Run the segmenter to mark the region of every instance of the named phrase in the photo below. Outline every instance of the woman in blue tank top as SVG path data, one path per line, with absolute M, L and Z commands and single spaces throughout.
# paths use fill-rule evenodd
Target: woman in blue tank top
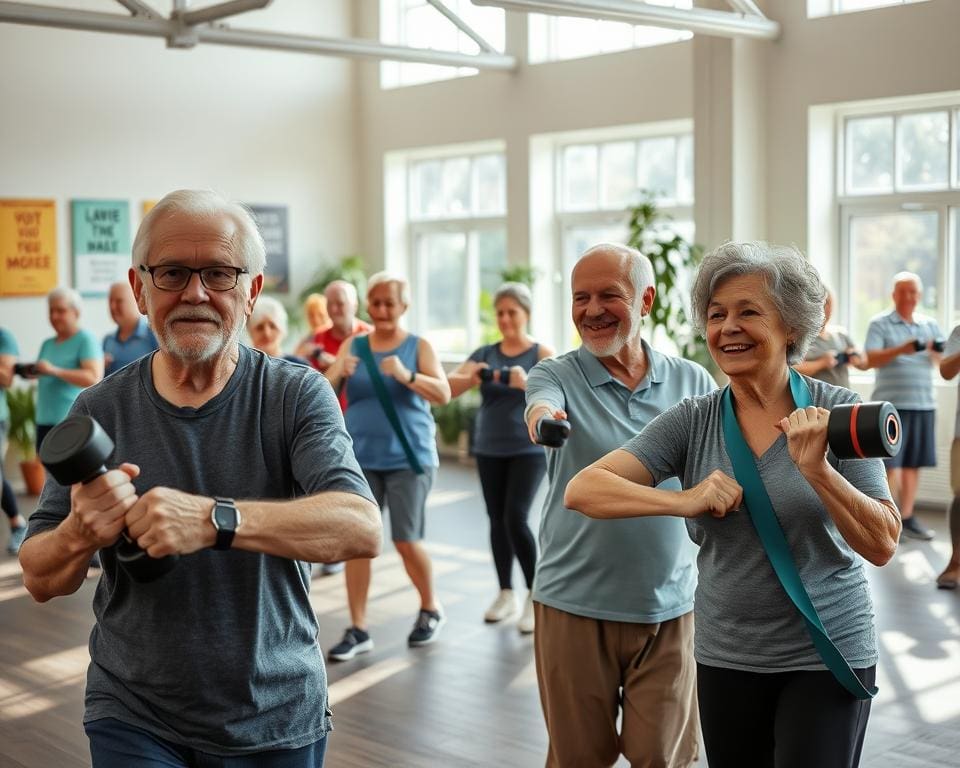
M 445 619 L 434 592 L 431 561 L 423 545 L 426 499 L 434 479 L 438 463 L 435 439 L 435 425 L 429 404 L 444 404 L 450 400 L 450 389 L 436 354 L 429 342 L 405 331 L 398 323 L 410 304 L 407 281 L 382 271 L 368 279 L 367 307 L 375 329 L 367 335 L 357 334 L 344 342 L 336 359 L 324 374 L 336 390 L 345 381 L 349 406 L 345 412 L 346 427 L 353 440 L 355 456 L 381 509 L 389 508 L 392 540 L 420 597 L 420 611 L 407 643 L 413 647 L 434 642 Z M 332 660 L 345 660 L 372 649 L 373 643 L 367 630 L 366 609 L 371 573 L 370 559 L 347 561 L 345 572 L 351 623 L 343 638 L 328 654 Z
M 448 377 L 454 398 L 476 386 L 480 387 L 482 402 L 475 424 L 474 451 L 490 523 L 490 541 L 501 591 L 483 617 L 488 623 L 498 622 L 516 614 L 518 605 L 511 585 L 514 556 L 520 562 L 528 592 L 518 627 L 523 634 L 534 631 L 533 603 L 530 596 L 535 570 L 537 544 L 527 522 L 531 503 L 546 471 L 544 449 L 530 442 L 523 418 L 527 372 L 540 360 L 555 354 L 550 348 L 536 342 L 526 333 L 531 307 L 531 293 L 524 284 L 509 282 L 499 287 L 494 296 L 494 306 L 502 341 L 478 349 Z

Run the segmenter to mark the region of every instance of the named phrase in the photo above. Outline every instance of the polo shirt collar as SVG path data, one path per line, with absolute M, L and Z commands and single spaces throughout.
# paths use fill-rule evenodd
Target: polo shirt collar
M 619 383 L 598 359 L 582 344 L 578 350 L 578 358 L 588 382 L 594 388 L 612 381 Z M 648 372 L 636 389 L 643 389 L 650 385 L 662 382 L 664 366 L 663 355 L 652 348 L 645 340 L 640 339 L 648 362 Z

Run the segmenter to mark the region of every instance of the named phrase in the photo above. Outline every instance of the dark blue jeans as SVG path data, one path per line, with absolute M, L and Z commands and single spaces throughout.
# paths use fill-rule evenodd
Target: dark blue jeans
M 206 753 L 169 742 L 141 729 L 112 718 L 104 718 L 84 724 L 89 739 L 93 768 L 323 768 L 327 737 L 299 749 L 266 751 L 248 755 L 223 757 Z

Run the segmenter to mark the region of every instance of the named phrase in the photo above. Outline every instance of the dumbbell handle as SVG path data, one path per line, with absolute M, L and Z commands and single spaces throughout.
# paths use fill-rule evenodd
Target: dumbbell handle
M 563 446 L 570 433 L 571 425 L 567 420 L 551 419 L 544 417 L 537 422 L 537 443 L 545 446 L 558 448 Z
M 153 558 L 132 539 L 125 528 L 116 545 L 117 560 L 134 580 L 143 583 L 151 582 L 164 575 L 175 567 L 180 555 L 170 555 L 160 558 Z M 101 466 L 93 475 L 81 482 L 87 484 L 108 471 L 105 466 Z

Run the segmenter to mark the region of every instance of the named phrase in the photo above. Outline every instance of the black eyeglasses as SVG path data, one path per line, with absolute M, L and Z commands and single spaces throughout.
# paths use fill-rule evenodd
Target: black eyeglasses
M 177 265 L 166 265 L 150 267 L 143 265 L 139 265 L 140 270 L 149 273 L 155 288 L 166 291 L 182 291 L 187 287 L 194 273 L 198 273 L 202 284 L 206 289 L 219 292 L 231 290 L 237 286 L 240 274 L 249 274 L 249 270 L 231 266 L 212 266 L 200 268 L 193 268 Z

